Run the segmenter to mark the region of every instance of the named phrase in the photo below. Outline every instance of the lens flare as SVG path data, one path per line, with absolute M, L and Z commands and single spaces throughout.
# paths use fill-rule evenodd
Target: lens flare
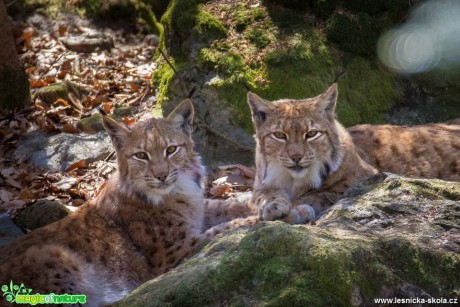
M 380 37 L 377 47 L 377 52 L 380 59 L 387 67 L 396 72 L 406 74 L 422 72 L 437 68 L 460 68 L 460 1 L 456 0 L 433 0 L 424 3 L 416 7 L 413 11 L 408 21 L 403 25 L 387 32 Z

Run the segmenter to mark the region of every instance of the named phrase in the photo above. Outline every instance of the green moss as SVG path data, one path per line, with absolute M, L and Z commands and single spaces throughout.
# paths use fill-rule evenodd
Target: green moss
M 198 35 L 200 37 L 204 40 L 209 41 L 226 37 L 227 33 L 226 29 L 218 19 L 206 11 L 200 10 L 196 16 L 195 25 L 194 29 Z
M 281 8 L 275 12 L 265 7 L 252 8 L 245 2 L 211 8 L 212 13 L 217 9 L 227 17 L 226 29 L 234 32 L 198 50 L 197 57 L 190 57 L 190 53 L 181 56 L 185 62 L 203 72 L 215 72 L 217 76 L 210 85 L 216 87 L 220 98 L 232 106 L 233 114 L 231 121 L 248 131 L 252 129 L 250 114 L 246 101 L 246 92 L 241 82 L 248 83 L 253 91 L 268 99 L 292 98 L 297 99 L 317 96 L 331 83 L 338 71 L 345 69 L 348 75 L 339 83 L 340 92 L 338 107 L 339 118 L 347 126 L 362 123 L 383 123 L 386 119 L 386 114 L 396 97 L 394 76 L 383 69 L 372 59 L 368 60 L 337 52 L 328 42 L 328 37 L 324 31 L 305 24 L 304 16 L 296 11 Z M 208 12 L 209 4 L 202 5 L 200 1 L 183 2 L 182 0 L 174 0 L 162 20 L 166 27 L 174 30 L 176 38 L 202 34 L 215 28 L 218 33 L 224 34 L 222 23 Z M 152 80 L 159 86 L 160 102 L 166 101 L 173 72 L 162 63 Z M 183 45 L 175 47 L 174 42 L 170 46 L 173 60 L 181 55 L 176 50 L 184 50 Z M 310 5 L 324 5 L 328 12 L 335 5 L 328 1 L 315 1 Z M 281 28 L 285 16 L 289 21 L 285 28 Z M 179 10 L 181 14 L 176 20 L 172 18 Z M 235 31 L 241 31 L 242 35 L 235 34 Z M 363 53 L 369 54 L 372 47 Z M 367 17 L 360 17 L 362 23 Z M 356 24 L 357 31 L 362 24 Z M 228 25 L 229 21 L 236 29 Z M 334 15 L 331 19 L 340 18 Z M 346 36 L 346 41 L 352 41 Z M 245 27 L 251 25 L 250 30 Z
M 348 14 L 336 13 L 328 20 L 326 29 L 328 38 L 331 41 L 337 44 L 342 50 L 356 54 L 365 55 L 369 56 L 375 54 L 376 43 L 380 33 L 380 30 L 376 19 L 365 13 L 359 13 L 353 17 Z
M 339 119 L 344 125 L 349 126 L 361 123 L 368 123 L 381 124 L 387 122 L 388 111 L 397 97 L 397 93 L 395 89 L 395 76 L 373 61 L 362 58 L 355 57 L 343 66 L 347 72 L 346 76 L 339 82 L 339 95 L 337 109 Z
M 174 76 L 175 72 L 171 67 L 166 61 L 162 61 L 156 70 L 152 73 L 152 85 L 157 88 L 158 98 L 158 102 L 160 105 L 169 98 L 169 94 L 168 96 L 170 84 Z M 175 65 L 176 64 L 173 58 L 168 59 Z
M 184 56 L 182 46 L 182 41 L 191 36 L 195 28 L 197 20 L 197 16 L 199 13 L 200 4 L 205 2 L 205 0 L 171 0 L 171 1 L 166 11 L 163 15 L 160 20 L 163 26 L 167 29 L 161 37 L 160 35 L 160 46 L 166 46 L 166 41 L 168 41 L 168 46 L 172 55 L 175 56 L 177 55 Z M 196 37 L 196 39 L 200 39 L 200 37 Z
M 58 99 L 62 99 L 68 101 L 70 104 L 71 102 L 68 96 L 70 93 L 77 97 L 81 97 L 81 91 L 76 84 L 74 84 L 69 81 L 60 82 L 48 85 L 48 86 L 40 88 L 34 95 L 33 99 L 40 98 L 44 102 L 50 105 Z
M 394 269 L 397 275 L 415 284 L 429 292 L 440 296 L 448 294 L 455 290 L 460 283 L 460 277 L 458 273 L 460 270 L 460 256 L 440 250 L 438 251 L 425 251 L 409 242 L 402 239 L 392 239 L 383 243 L 382 248 L 382 253 L 385 258 Z
M 271 41 L 268 35 L 263 30 L 255 28 L 254 28 L 250 30 L 245 34 L 245 37 L 249 39 L 257 48 L 262 49 L 266 47 L 270 44 Z

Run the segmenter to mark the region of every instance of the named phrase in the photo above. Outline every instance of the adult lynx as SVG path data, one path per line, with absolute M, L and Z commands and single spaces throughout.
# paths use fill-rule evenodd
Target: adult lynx
M 203 199 L 202 182 L 204 171 L 190 135 L 190 127 L 193 116 L 193 106 L 189 99 L 182 103 L 165 119 L 149 119 L 128 127 L 109 118 L 104 118 L 104 125 L 111 138 L 117 153 L 118 170 L 109 180 L 95 202 L 84 205 L 75 213 L 62 220 L 31 232 L 2 250 L 0 257 L 0 285 L 23 283 L 37 294 L 86 294 L 87 306 L 99 306 L 113 303 L 144 282 L 166 271 L 176 265 L 185 257 L 192 254 L 205 239 L 222 230 L 238 226 L 243 223 L 252 223 L 255 219 L 236 220 L 205 230 L 204 221 L 213 224 L 213 220 L 220 220 L 224 214 L 214 219 L 212 215 L 225 209 Z M 231 208 L 236 215 L 244 216 L 248 213 Z
M 280 219 L 290 223 L 302 223 L 313 219 L 334 203 L 348 187 L 380 171 L 390 171 L 407 175 L 427 177 L 432 176 L 450 180 L 460 180 L 460 127 L 453 125 L 434 125 L 408 129 L 392 126 L 360 126 L 350 129 L 353 135 L 353 139 L 350 134 L 336 119 L 335 109 L 338 92 L 334 83 L 327 91 L 317 97 L 301 100 L 285 99 L 271 102 L 261 98 L 253 93 L 248 93 L 248 99 L 256 132 L 255 137 L 257 142 L 256 155 L 256 177 L 252 202 L 258 206 L 260 218 L 264 220 Z M 359 147 L 355 147 L 354 140 L 359 143 Z

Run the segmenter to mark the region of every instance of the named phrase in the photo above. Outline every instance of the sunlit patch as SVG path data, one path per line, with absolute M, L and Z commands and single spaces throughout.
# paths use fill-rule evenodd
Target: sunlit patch
M 405 24 L 398 28 L 389 31 L 380 38 L 377 48 L 378 55 L 381 61 L 389 68 L 400 73 L 417 73 L 430 70 L 436 68 L 451 68 L 460 66 L 460 22 L 457 21 L 460 14 L 460 1 L 454 0 L 432 0 L 424 3 L 416 7 L 412 13 L 410 19 Z

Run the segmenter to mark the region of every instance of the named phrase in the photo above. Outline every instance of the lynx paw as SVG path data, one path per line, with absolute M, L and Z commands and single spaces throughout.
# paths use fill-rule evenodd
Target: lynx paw
M 285 220 L 287 223 L 294 224 L 304 224 L 311 221 L 315 220 L 316 215 L 314 210 L 312 206 L 304 204 L 305 205 L 299 205 L 292 208 L 289 214 Z
M 270 221 L 277 220 L 281 220 L 288 216 L 291 210 L 291 204 L 289 200 L 283 199 L 276 199 L 271 201 L 267 201 L 260 204 L 259 211 L 259 216 L 261 220 Z

